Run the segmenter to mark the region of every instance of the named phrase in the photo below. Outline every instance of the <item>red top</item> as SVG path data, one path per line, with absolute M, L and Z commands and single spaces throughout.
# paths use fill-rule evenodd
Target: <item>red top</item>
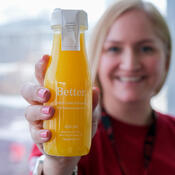
M 117 141 L 117 148 L 121 159 L 124 164 L 126 172 L 126 175 L 143 175 L 144 165 L 143 149 L 145 137 L 147 132 L 148 128 L 147 126 L 139 126 L 131 125 L 112 119 L 112 123 L 113 125 L 115 138 Z M 152 160 L 149 167 L 148 172 L 149 175 L 175 175 L 175 118 L 163 114 L 157 113 L 158 116 L 157 123 L 156 137 Z M 86 156 L 82 157 L 78 165 L 78 175 L 121 175 L 120 169 L 112 147 L 109 139 L 105 131 L 101 122 L 100 121 L 96 135 L 93 139 L 90 153 Z M 41 155 L 41 154 L 35 145 L 31 156 L 32 157 Z

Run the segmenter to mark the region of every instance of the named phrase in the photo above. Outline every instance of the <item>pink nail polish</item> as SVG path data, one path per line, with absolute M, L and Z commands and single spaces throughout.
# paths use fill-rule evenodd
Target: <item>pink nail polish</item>
M 42 108 L 42 113 L 47 114 L 49 114 L 51 112 L 51 108 L 47 106 L 43 107 Z
M 42 131 L 40 134 L 41 137 L 43 138 L 47 138 L 48 136 L 48 131 Z
M 38 92 L 38 96 L 42 98 L 45 98 L 47 93 L 47 90 L 45 89 L 40 89 Z

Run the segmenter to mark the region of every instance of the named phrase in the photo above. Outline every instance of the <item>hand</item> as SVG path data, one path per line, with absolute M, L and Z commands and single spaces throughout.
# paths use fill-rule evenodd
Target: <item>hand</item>
M 25 115 L 26 118 L 29 123 L 30 132 L 33 140 L 38 146 L 43 153 L 43 149 L 42 145 L 43 143 L 48 141 L 51 137 L 51 133 L 49 130 L 43 129 L 43 120 L 47 120 L 51 118 L 54 114 L 55 110 L 52 106 L 43 106 L 43 103 L 47 102 L 49 99 L 51 95 L 49 90 L 43 87 L 44 79 L 45 74 L 48 62 L 50 57 L 46 54 L 40 61 L 36 63 L 35 68 L 35 76 L 39 83 L 39 85 L 35 85 L 30 83 L 25 84 L 22 88 L 21 91 L 22 96 L 29 102 L 30 106 L 28 106 L 26 110 Z M 51 169 L 52 166 L 53 174 L 58 174 L 58 170 L 59 172 L 63 172 L 59 174 L 69 174 L 77 163 L 79 161 L 80 157 L 58 157 L 50 156 L 46 155 L 45 168 L 44 166 L 45 169 L 44 173 L 47 174 L 47 169 Z M 94 110 L 98 102 L 98 93 L 99 95 L 98 89 L 94 87 L 93 90 L 93 110 Z M 92 131 L 94 137 L 96 131 L 97 125 L 97 118 L 93 116 L 92 125 Z M 49 174 L 51 175 L 52 172 L 49 170 Z M 60 166 L 60 171 L 59 169 Z

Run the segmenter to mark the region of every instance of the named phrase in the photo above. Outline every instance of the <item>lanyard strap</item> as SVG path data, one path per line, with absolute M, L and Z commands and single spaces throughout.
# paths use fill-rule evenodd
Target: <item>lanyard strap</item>
M 145 138 L 144 145 L 144 175 L 148 175 L 148 168 L 152 158 L 152 154 L 155 140 L 156 132 L 156 123 L 157 121 L 155 112 L 152 109 L 152 122 L 148 129 L 148 131 Z M 109 116 L 103 109 L 102 116 L 101 120 L 105 130 L 107 134 L 112 146 L 116 156 L 120 169 L 122 175 L 127 175 L 126 173 L 126 169 L 122 161 L 121 161 L 119 153 L 117 149 L 116 148 L 117 142 L 115 138 L 114 137 L 114 133 L 110 117 Z

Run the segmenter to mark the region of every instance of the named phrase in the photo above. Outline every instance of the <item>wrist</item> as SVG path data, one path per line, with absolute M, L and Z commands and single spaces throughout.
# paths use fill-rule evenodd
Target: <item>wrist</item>
M 35 166 L 33 173 L 33 175 L 77 175 L 77 169 L 78 169 L 76 165 L 80 159 L 80 157 L 73 157 L 75 158 L 69 157 L 56 157 L 41 155 L 43 156 L 39 157 Z
M 43 169 L 44 175 L 72 175 L 75 168 L 77 164 L 80 159 L 80 157 L 58 157 L 46 156 L 46 157 L 43 163 Z

